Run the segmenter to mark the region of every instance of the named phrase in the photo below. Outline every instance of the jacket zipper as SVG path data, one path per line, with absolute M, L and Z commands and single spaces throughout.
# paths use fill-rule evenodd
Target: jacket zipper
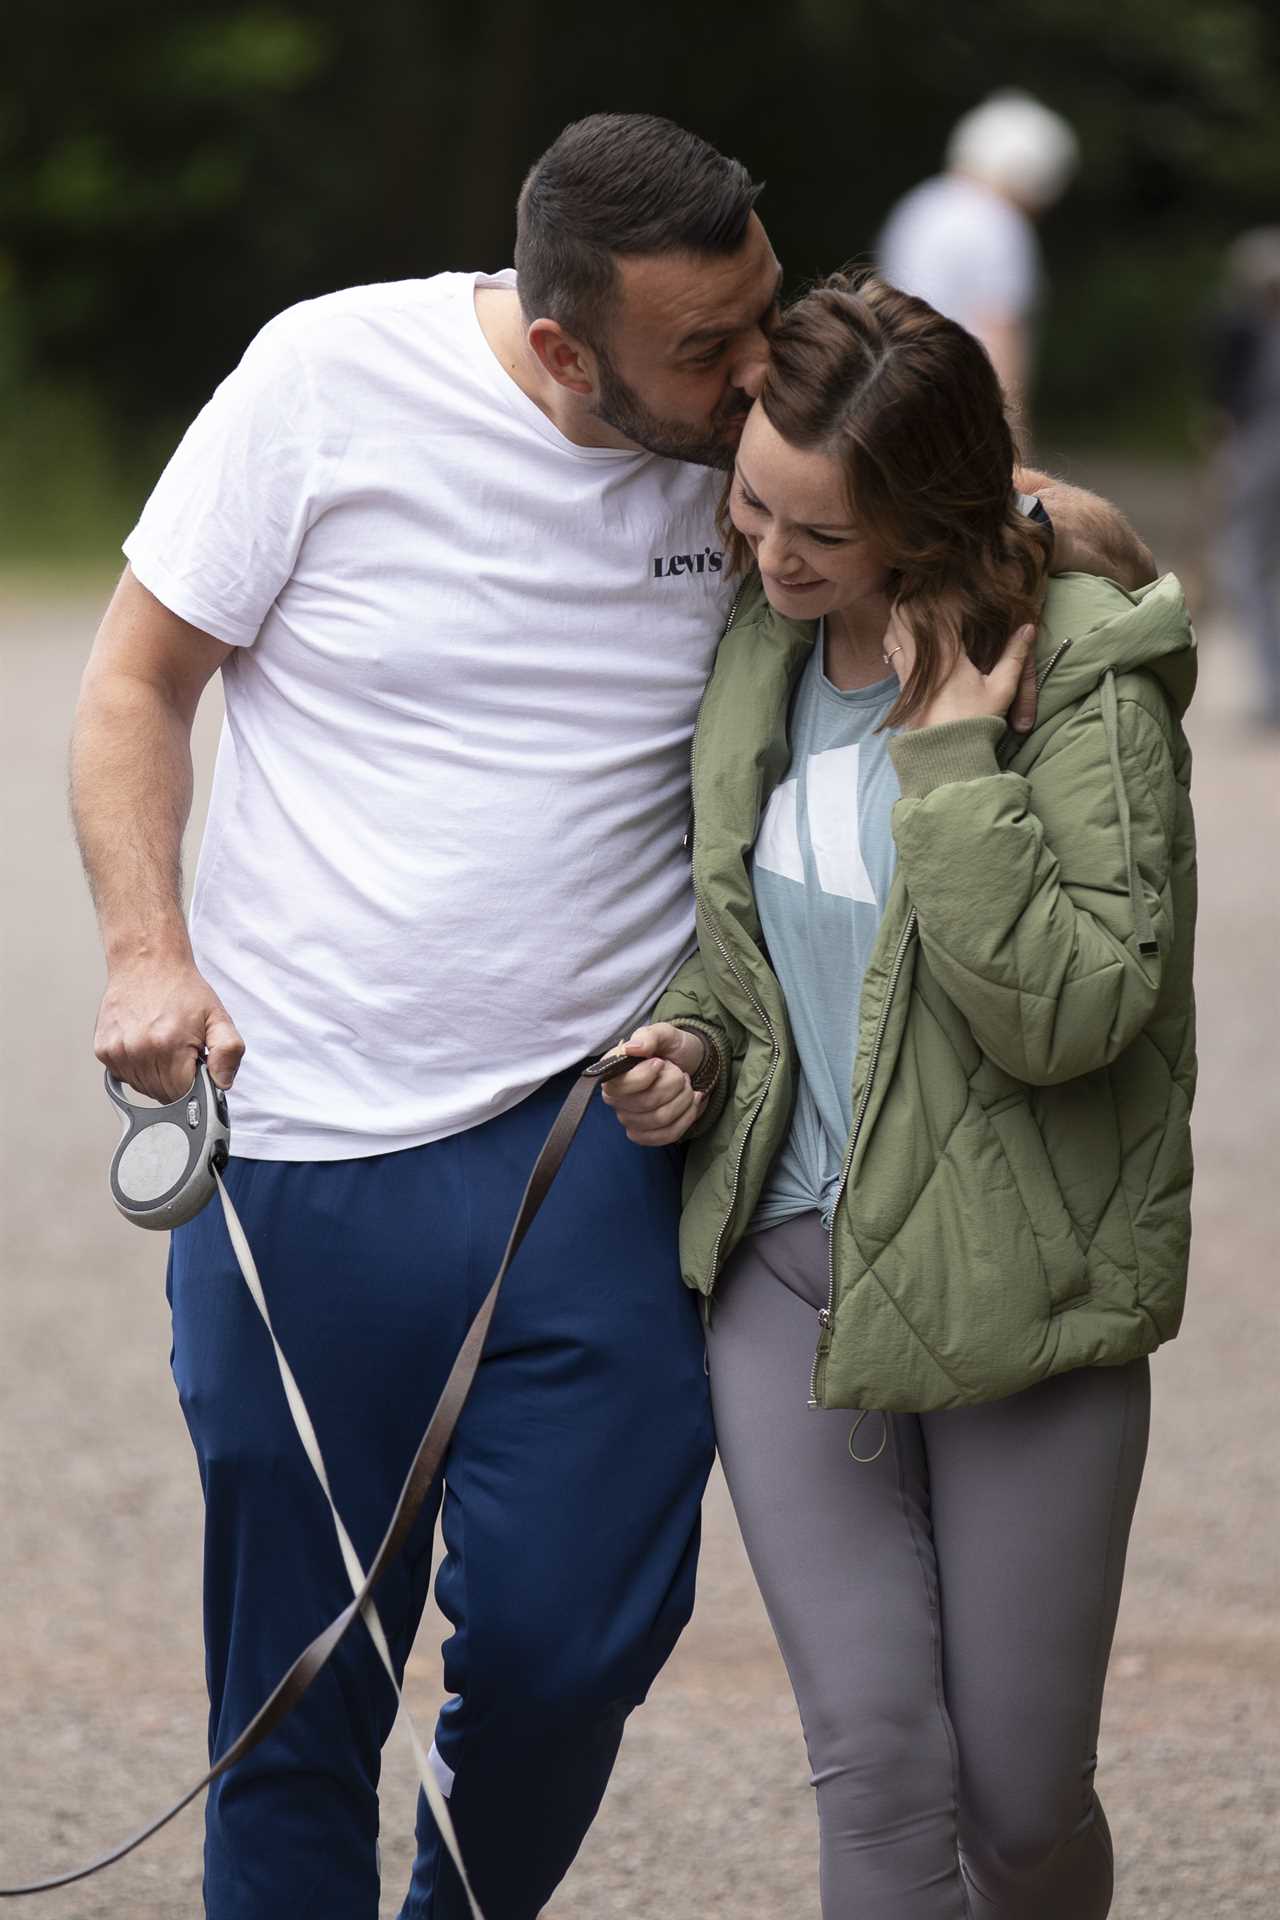
M 865 1078 L 832 1209 L 832 1230 L 829 1236 L 829 1281 L 827 1306 L 818 1313 L 819 1324 L 825 1332 L 832 1324 L 835 1284 L 834 1258 L 835 1218 L 848 1178 L 852 1160 L 865 1116 L 893 1001 L 908 947 L 917 923 L 916 909 L 911 907 L 893 961 L 887 993 L 881 1011 Z M 809 1407 L 817 1408 L 817 1378 L 821 1355 L 820 1350 L 815 1355 L 810 1384 Z
M 766 1011 L 738 968 L 713 918 L 695 887 L 695 899 L 709 924 L 719 950 L 730 971 L 761 1020 L 769 1036 L 772 1051 L 769 1071 L 748 1115 L 734 1160 L 729 1199 L 713 1248 L 704 1298 L 708 1307 L 718 1271 L 721 1245 L 736 1204 L 742 1161 L 755 1120 L 768 1096 L 780 1056 L 780 1047 L 775 1029 Z
M 832 1325 L 835 1287 L 834 1255 L 835 1241 L 835 1216 L 844 1192 L 867 1106 L 889 1016 L 909 941 L 917 925 L 917 914 L 914 906 L 909 912 L 892 967 L 889 985 L 879 1021 L 866 1076 L 832 1209 L 832 1230 L 829 1236 L 829 1280 L 827 1306 L 818 1313 L 820 1327 L 827 1332 Z M 1041 690 L 1048 676 L 1072 642 L 1067 637 L 1057 647 L 1037 677 L 1037 694 Z M 815 1354 L 810 1384 L 809 1407 L 818 1408 L 817 1379 L 821 1356 L 821 1349 Z
M 709 908 L 697 888 L 696 882 L 691 882 L 696 904 L 710 928 L 724 962 L 762 1022 L 768 1034 L 772 1052 L 770 1067 L 763 1086 L 748 1116 L 734 1162 L 729 1202 L 715 1240 L 703 1305 L 709 1316 L 710 1299 L 718 1269 L 721 1245 L 736 1203 L 741 1167 L 750 1133 L 771 1087 L 781 1050 L 776 1031 L 766 1011 L 739 969 Z M 732 628 L 744 590 L 741 586 L 733 599 L 722 637 L 722 641 Z M 690 787 L 693 792 L 697 742 L 701 717 L 700 712 L 691 744 L 690 763 Z M 685 843 L 692 860 L 694 827 L 693 803 Z
M 1072 644 L 1072 639 L 1068 637 L 1061 641 L 1037 676 L 1036 683 L 1037 696 L 1042 689 L 1049 675 L 1062 656 Z M 1021 736 L 1013 740 L 1012 746 L 1014 752 L 1026 736 Z M 1011 753 L 1005 757 L 1012 758 Z
M 1046 679 L 1062 655 L 1072 645 L 1072 639 L 1068 637 L 1061 641 L 1042 670 L 1037 679 L 1037 692 L 1042 688 Z

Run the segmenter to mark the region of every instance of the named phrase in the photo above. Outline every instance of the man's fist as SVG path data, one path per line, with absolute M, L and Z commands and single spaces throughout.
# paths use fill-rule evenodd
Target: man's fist
M 94 1040 L 95 1057 L 129 1087 L 164 1104 L 179 1098 L 191 1086 L 199 1054 L 207 1052 L 210 1077 L 220 1089 L 230 1088 L 244 1052 L 244 1042 L 214 992 L 191 962 L 148 959 L 113 968 L 98 1016 Z

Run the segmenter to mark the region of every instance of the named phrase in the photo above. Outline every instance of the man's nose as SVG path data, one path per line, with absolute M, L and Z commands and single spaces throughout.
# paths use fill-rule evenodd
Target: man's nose
M 768 340 L 762 330 L 756 328 L 744 342 L 733 371 L 733 384 L 754 400 L 759 397 L 768 368 L 769 360 Z

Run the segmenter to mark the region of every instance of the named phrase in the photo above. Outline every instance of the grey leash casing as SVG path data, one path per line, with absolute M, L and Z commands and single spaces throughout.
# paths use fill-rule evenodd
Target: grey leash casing
M 118 1077 L 108 1069 L 103 1077 L 107 1093 L 123 1118 L 123 1132 L 110 1164 L 109 1181 L 112 1199 L 118 1210 L 136 1226 L 166 1231 L 188 1222 L 202 1209 L 215 1192 L 215 1170 L 226 1164 L 230 1135 L 226 1096 L 212 1081 L 203 1060 L 198 1063 L 190 1089 L 181 1098 L 164 1106 L 139 1106 L 129 1100 Z

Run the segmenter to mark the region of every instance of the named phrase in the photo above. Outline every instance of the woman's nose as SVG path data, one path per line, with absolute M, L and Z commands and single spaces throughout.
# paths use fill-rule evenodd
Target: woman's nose
M 775 523 L 771 523 L 761 537 L 757 551 L 757 560 L 762 570 L 776 576 L 782 576 L 793 569 L 788 541 Z

